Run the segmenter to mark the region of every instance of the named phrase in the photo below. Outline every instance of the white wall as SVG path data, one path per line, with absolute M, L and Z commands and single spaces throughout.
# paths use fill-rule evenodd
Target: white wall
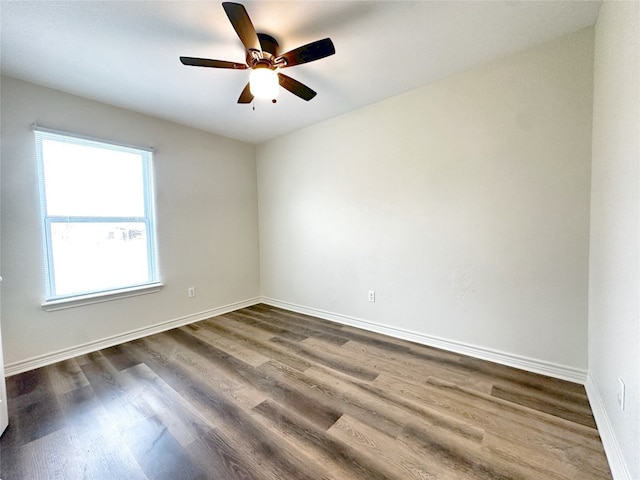
M 272 303 L 432 343 L 444 338 L 450 347 L 478 347 L 472 352 L 494 354 L 505 363 L 528 364 L 533 370 L 584 380 L 587 364 L 587 297 L 592 97 L 593 29 L 587 29 L 550 43 L 259 145 L 257 151 L 262 294 Z M 376 290 L 376 303 L 367 303 L 368 289 Z
M 597 421 L 615 478 L 640 479 L 640 2 L 603 2 L 596 27 L 595 55 L 590 257 L 589 346 L 589 391 Z M 618 377 L 626 383 L 626 406 L 623 412 L 617 405 Z
M 2 224 L 2 330 L 6 368 L 27 365 L 29 360 L 124 334 L 139 329 L 147 330 L 163 322 L 189 320 L 244 302 L 255 302 L 259 293 L 258 225 L 255 156 L 254 146 L 9 78 L 3 77 L 1 86 Z M 41 235 L 33 133 L 29 126 L 35 122 L 40 125 L 128 144 L 155 147 L 154 163 L 160 272 L 165 288 L 158 293 L 53 312 L 42 312 L 40 305 L 44 298 Z M 187 289 L 196 286 L 197 296 L 192 299 L 187 298 Z

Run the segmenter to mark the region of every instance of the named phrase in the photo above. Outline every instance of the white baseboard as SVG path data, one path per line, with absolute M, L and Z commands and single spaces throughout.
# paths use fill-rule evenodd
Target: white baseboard
M 188 315 L 150 326 L 134 330 L 95 341 L 12 363 L 5 365 L 5 376 L 9 376 L 38 368 L 71 358 L 130 341 L 192 323 L 260 303 L 260 298 L 256 297 Z
M 289 310 L 352 326 L 433 347 L 497 363 L 548 376 L 585 385 L 588 371 L 571 367 L 499 351 L 480 346 L 473 345 L 410 331 L 353 317 L 295 304 L 267 297 L 261 297 L 262 303 Z
M 612 474 L 614 480 L 632 480 L 631 475 L 626 464 L 603 402 L 594 380 L 591 375 L 588 375 L 586 386 L 587 394 L 605 452 Z
M 577 383 L 585 384 L 587 377 L 587 371 L 534 359 L 477 346 L 410 331 L 353 317 L 295 304 L 266 297 L 256 297 L 152 325 L 95 341 L 5 365 L 5 376 L 9 376 L 48 365 L 81 355 L 161 332 L 260 303 L 262 303 L 344 324 L 461 354 Z

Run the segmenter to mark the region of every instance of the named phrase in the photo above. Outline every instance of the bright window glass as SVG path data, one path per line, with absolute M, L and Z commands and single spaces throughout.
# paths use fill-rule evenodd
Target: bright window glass
M 85 139 L 64 134 L 35 130 L 40 183 L 48 300 L 114 291 L 157 283 L 156 256 L 151 167 L 152 157 L 151 151 Z

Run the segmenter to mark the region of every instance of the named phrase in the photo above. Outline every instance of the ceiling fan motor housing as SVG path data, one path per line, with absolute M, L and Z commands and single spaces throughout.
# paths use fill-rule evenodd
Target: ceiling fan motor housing
M 269 53 L 272 57 L 276 57 L 278 54 L 278 49 L 279 45 L 275 38 L 267 34 L 261 33 L 257 33 L 263 52 Z
M 268 68 L 273 69 L 277 67 L 275 60 L 277 56 L 279 46 L 275 38 L 269 35 L 261 33 L 257 33 L 261 45 L 262 51 L 252 50 L 247 50 L 246 62 L 249 67 L 253 69 L 258 68 Z

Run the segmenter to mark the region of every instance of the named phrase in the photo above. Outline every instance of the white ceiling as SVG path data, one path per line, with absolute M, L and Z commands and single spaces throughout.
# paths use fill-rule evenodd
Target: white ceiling
M 334 40 L 336 55 L 311 63 L 289 68 L 284 72 L 319 92 L 309 103 L 282 89 L 277 104 L 256 100 L 254 112 L 251 106 L 235 104 L 248 78 L 248 72 L 183 66 L 178 59 L 179 55 L 244 62 L 244 50 L 219 1 L 0 1 L 1 34 L 1 68 L 3 74 L 252 143 L 258 143 L 381 100 L 596 23 L 600 1 L 551 1 L 242 1 L 258 32 L 270 33 L 279 41 L 281 53 L 327 36 Z

